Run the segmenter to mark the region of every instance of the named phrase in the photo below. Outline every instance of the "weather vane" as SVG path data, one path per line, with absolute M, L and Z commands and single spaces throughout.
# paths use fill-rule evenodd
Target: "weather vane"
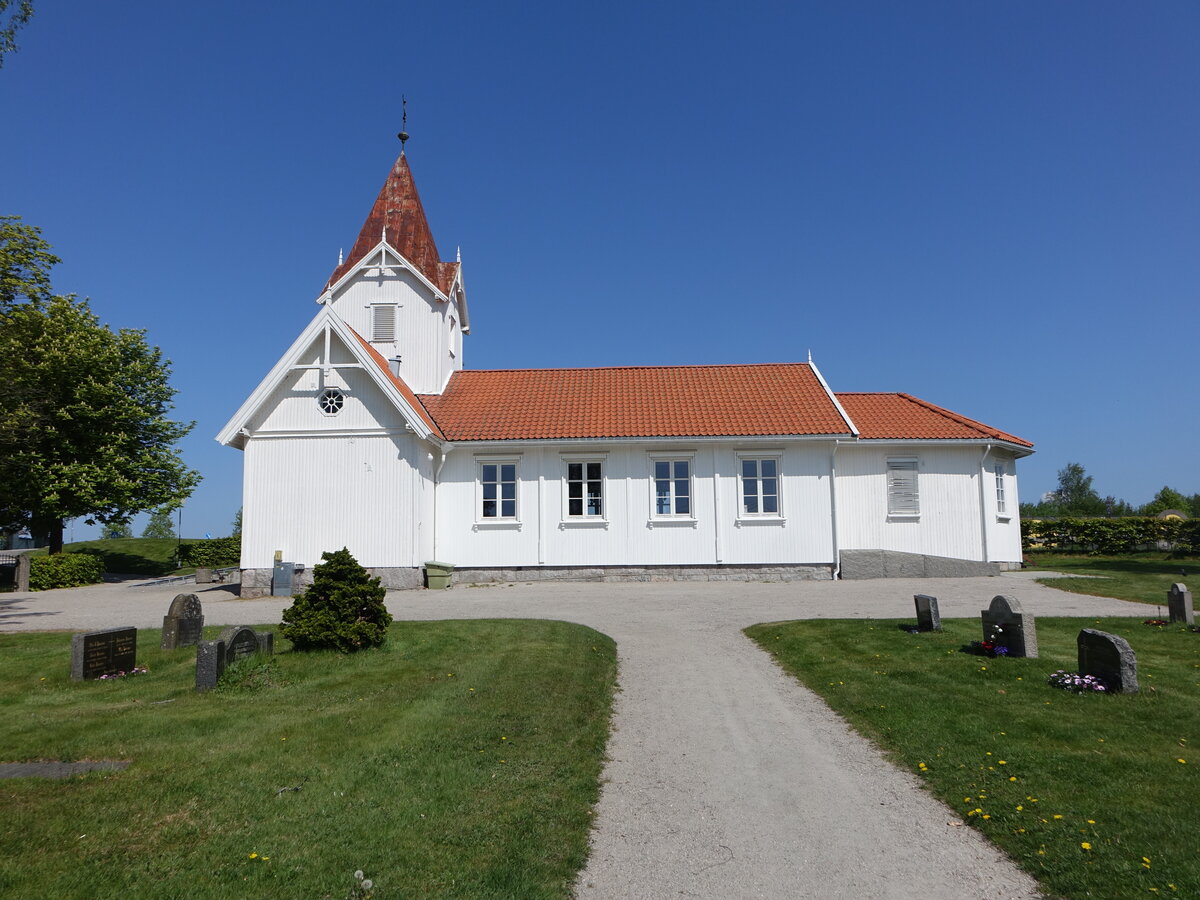
M 407 119 L 406 98 L 402 94 L 402 129 L 397 136 L 401 142 L 403 152 L 405 143 L 409 138 L 406 128 Z

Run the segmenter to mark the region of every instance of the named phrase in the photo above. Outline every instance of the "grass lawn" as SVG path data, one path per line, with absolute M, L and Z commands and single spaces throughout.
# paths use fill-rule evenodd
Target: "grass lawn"
M 1200 897 L 1200 820 L 1195 807 L 1200 794 L 1200 635 L 1180 627 L 1152 628 L 1135 619 L 1040 618 L 1037 622 L 1041 659 L 988 659 L 959 652 L 964 643 L 983 637 L 978 620 L 943 620 L 944 633 L 907 634 L 892 620 L 829 620 L 756 625 L 745 632 L 900 765 L 916 773 L 933 793 L 954 809 L 952 820 L 980 829 L 1057 897 L 1122 900 L 1141 895 Z M 1076 634 L 1086 626 L 1125 636 L 1138 656 L 1140 695 L 1075 695 L 1047 686 L 1046 677 L 1057 669 L 1076 670 Z
M 75 683 L 69 679 L 70 634 L 0 634 L 0 761 L 132 759 L 124 773 L 91 773 L 63 780 L 17 779 L 0 781 L 0 896 L 347 898 L 359 868 L 374 882 L 376 897 L 565 898 L 586 855 L 615 682 L 615 644 L 592 629 L 554 621 L 493 621 L 394 623 L 385 648 L 349 655 L 283 652 L 242 662 L 216 692 L 194 693 L 194 650 L 159 651 L 159 630 L 140 630 L 138 659 L 151 673 L 127 679 Z
M 1172 583 L 1183 581 L 1195 595 L 1200 587 L 1200 557 L 1177 558 L 1163 552 L 1112 556 L 1080 556 L 1033 550 L 1025 555 L 1034 568 L 1097 577 L 1077 578 L 1052 578 L 1038 579 L 1039 583 L 1061 590 L 1159 605 L 1164 609 L 1162 617 L 1166 619 L 1166 596 Z

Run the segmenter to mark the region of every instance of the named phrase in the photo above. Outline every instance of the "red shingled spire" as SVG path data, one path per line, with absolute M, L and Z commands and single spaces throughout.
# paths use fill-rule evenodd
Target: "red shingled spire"
M 359 263 L 383 239 L 413 265 L 445 295 L 449 292 L 458 263 L 441 261 L 418 194 L 406 156 L 402 151 L 378 196 L 353 247 L 343 263 L 334 270 L 328 283 L 334 284 L 347 272 Z

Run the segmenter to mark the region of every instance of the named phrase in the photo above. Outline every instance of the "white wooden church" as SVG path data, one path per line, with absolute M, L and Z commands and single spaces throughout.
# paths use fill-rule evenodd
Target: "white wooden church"
M 541 579 L 789 579 L 993 573 L 1021 561 L 1015 460 L 1032 453 L 1032 443 L 904 393 L 834 393 L 813 363 L 469 371 L 464 368 L 463 337 L 471 328 L 461 263 L 441 259 L 402 150 L 350 251 L 318 296 L 319 311 L 216 438 L 244 452 L 242 595 L 268 593 L 275 555 L 311 570 L 323 551 L 346 547 L 390 587 L 420 587 L 426 560 L 452 563 L 456 582 Z

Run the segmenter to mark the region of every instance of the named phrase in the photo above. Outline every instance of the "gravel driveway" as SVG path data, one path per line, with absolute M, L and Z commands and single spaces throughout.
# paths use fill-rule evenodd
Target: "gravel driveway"
M 534 584 L 391 593 L 387 602 L 395 617 L 421 620 L 496 617 L 551 618 L 583 623 L 612 636 L 618 643 L 620 686 L 591 857 L 576 886 L 579 898 L 880 898 L 946 900 L 1037 898 L 1036 885 L 969 827 L 954 825 L 956 814 L 921 790 L 915 777 L 893 766 L 811 693 L 787 677 L 739 631 L 752 623 L 798 618 L 913 617 L 913 593 L 935 594 L 944 618 L 976 616 L 998 592 L 1013 595 L 1034 615 L 1143 615 L 1145 606 L 1055 591 L 1032 582 L 1033 573 L 1011 573 L 995 578 L 856 581 L 785 584 L 749 583 Z M 173 594 L 194 587 L 148 588 L 108 586 L 0 598 L 0 631 L 158 626 Z M 200 592 L 208 625 L 274 622 L 287 603 L 276 600 L 241 601 L 217 586 Z

